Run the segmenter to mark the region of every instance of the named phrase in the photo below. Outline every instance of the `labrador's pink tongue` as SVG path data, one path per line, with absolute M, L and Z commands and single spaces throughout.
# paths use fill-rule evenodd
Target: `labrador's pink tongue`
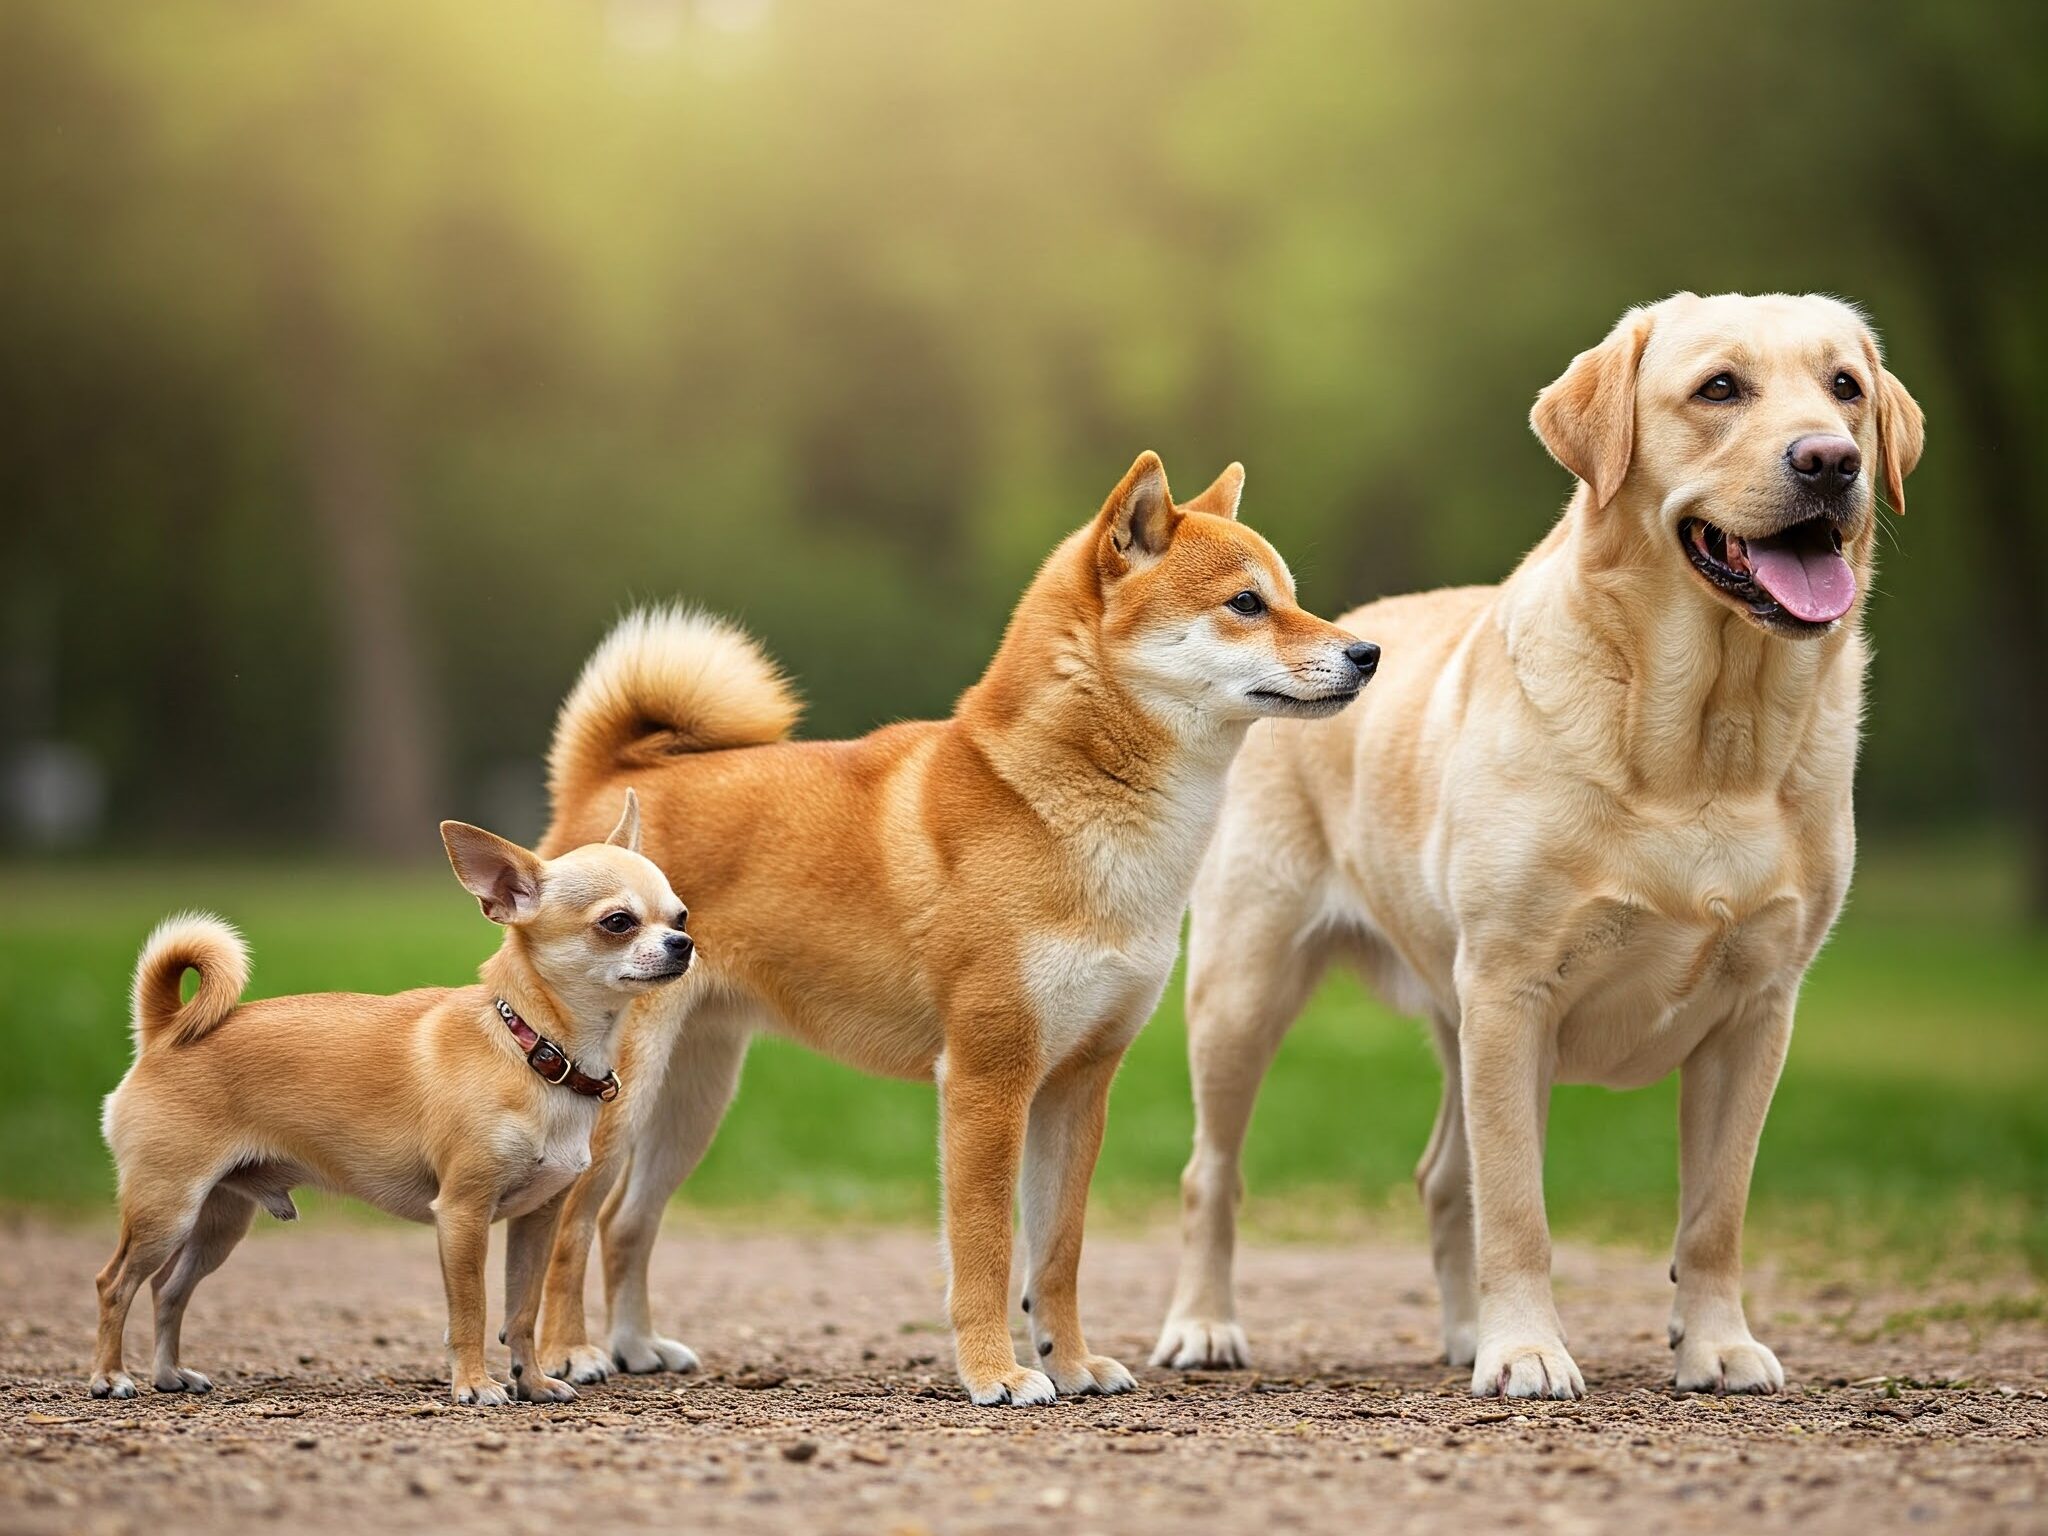
M 1754 580 L 1794 616 L 1809 623 L 1828 623 L 1841 617 L 1852 606 L 1857 590 L 1855 575 L 1844 558 L 1825 543 L 1795 543 L 1783 537 L 1767 542 L 1751 540 L 1746 552 Z

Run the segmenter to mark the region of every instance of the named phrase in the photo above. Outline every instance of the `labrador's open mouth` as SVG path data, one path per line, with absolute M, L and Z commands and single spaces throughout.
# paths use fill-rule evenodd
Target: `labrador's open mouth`
M 1757 619 L 1791 629 L 1820 629 L 1847 614 L 1857 595 L 1857 580 L 1843 553 L 1840 527 L 1828 518 L 1812 518 L 1765 538 L 1743 538 L 1696 517 L 1681 521 L 1677 534 L 1692 564 L 1710 583 L 1747 605 Z

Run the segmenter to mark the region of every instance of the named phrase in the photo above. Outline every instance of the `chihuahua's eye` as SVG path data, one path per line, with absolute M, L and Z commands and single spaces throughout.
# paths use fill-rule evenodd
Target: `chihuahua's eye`
M 1235 613 L 1245 616 L 1256 616 L 1266 611 L 1266 604 L 1259 594 L 1248 589 L 1239 592 L 1229 599 L 1225 605 Z
M 1731 373 L 1722 372 L 1710 377 L 1696 392 L 1697 398 L 1713 403 L 1724 403 L 1734 400 L 1739 393 L 1737 385 Z
M 1862 398 L 1863 392 L 1860 385 L 1854 376 L 1844 370 L 1836 374 L 1833 381 L 1833 393 L 1837 399 L 1846 402 L 1853 402 Z
M 636 919 L 630 913 L 623 911 L 616 911 L 599 920 L 598 926 L 607 932 L 617 935 L 628 933 L 638 926 Z

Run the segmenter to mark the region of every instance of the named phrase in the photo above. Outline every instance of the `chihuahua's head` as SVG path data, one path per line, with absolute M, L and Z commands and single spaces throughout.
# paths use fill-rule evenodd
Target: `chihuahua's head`
M 550 861 L 483 829 L 450 820 L 441 824 L 442 838 L 457 878 L 478 900 L 485 915 L 508 929 L 508 942 L 519 946 L 543 981 L 573 1004 L 603 995 L 636 994 L 683 977 L 693 964 L 694 944 L 685 927 L 688 913 L 660 869 L 639 852 L 640 820 L 637 796 L 629 787 L 619 823 L 604 843 L 582 846 Z

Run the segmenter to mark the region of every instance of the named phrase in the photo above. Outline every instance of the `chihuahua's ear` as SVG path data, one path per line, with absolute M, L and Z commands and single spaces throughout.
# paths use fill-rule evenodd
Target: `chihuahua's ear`
M 441 835 L 452 866 L 462 886 L 478 898 L 483 914 L 500 925 L 516 925 L 529 920 L 537 909 L 543 862 L 530 851 L 480 828 L 452 820 L 441 823 Z
M 1172 503 L 1163 465 L 1157 454 L 1149 450 L 1142 452 L 1105 503 L 1098 517 L 1098 565 L 1105 578 L 1112 580 L 1153 562 L 1164 552 L 1183 514 Z
M 1602 343 L 1577 355 L 1564 373 L 1540 393 L 1531 413 L 1531 426 L 1555 459 L 1588 486 L 1594 511 L 1605 507 L 1617 494 L 1629 468 L 1633 452 L 1635 391 L 1639 363 L 1653 324 L 1648 308 L 1628 310 Z
M 1232 462 L 1219 476 L 1217 480 L 1191 501 L 1182 504 L 1185 511 L 1206 513 L 1234 520 L 1237 515 L 1245 480 L 1245 470 L 1241 463 Z
M 607 844 L 639 853 L 641 843 L 641 823 L 639 801 L 635 791 L 629 786 L 625 792 L 624 806 L 620 820 L 606 839 Z

